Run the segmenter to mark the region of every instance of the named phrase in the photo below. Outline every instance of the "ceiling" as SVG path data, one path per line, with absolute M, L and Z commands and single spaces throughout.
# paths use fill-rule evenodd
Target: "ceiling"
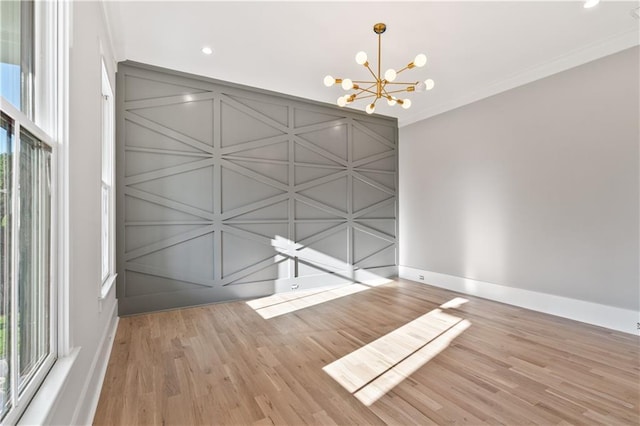
M 104 7 L 117 61 L 131 60 L 334 104 L 344 92 L 337 86 L 328 88 L 323 85 L 323 77 L 328 74 L 357 80 L 369 77 L 365 69 L 355 63 L 354 55 L 362 49 L 375 61 L 377 40 L 371 26 L 378 22 L 387 23 L 387 30 L 382 37 L 383 72 L 387 67 L 402 68 L 418 53 L 428 54 L 427 66 L 406 71 L 406 79 L 415 80 L 434 79 L 436 84 L 432 91 L 409 94 L 413 106 L 407 110 L 378 101 L 376 113 L 398 117 L 400 126 L 405 125 L 638 44 L 640 20 L 632 16 L 631 10 L 640 6 L 640 1 L 611 2 L 605 0 L 594 8 L 584 9 L 581 2 L 462 2 L 454 1 L 432 2 L 232 2 L 106 1 Z M 205 44 L 213 49 L 213 55 L 207 56 L 200 51 Z M 352 106 L 363 110 L 366 102 L 361 100 Z

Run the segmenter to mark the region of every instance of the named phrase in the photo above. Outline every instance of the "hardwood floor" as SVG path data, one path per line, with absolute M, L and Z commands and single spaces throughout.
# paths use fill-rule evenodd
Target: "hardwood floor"
M 98 424 L 234 424 L 319 424 L 323 425 L 488 423 L 497 424 L 640 424 L 640 338 L 634 336 L 402 280 L 311 305 L 304 300 L 280 302 L 304 308 L 265 319 L 246 302 L 235 302 L 121 318 L 94 422 Z M 469 300 L 457 307 L 439 306 L 457 297 Z M 459 332 L 449 336 L 456 323 Z M 441 317 L 439 323 L 431 321 L 434 316 Z

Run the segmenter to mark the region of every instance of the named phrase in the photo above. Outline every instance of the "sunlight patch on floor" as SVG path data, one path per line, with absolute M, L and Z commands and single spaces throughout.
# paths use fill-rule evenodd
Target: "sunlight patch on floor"
M 470 326 L 470 322 L 444 312 L 437 308 L 324 367 L 324 371 L 367 406 L 372 404 L 382 396 L 449 346 L 450 342 Z M 441 308 L 457 307 L 468 301 L 462 298 L 456 298 L 442 305 Z
M 466 320 L 462 320 L 417 351 L 388 370 L 354 393 L 354 396 L 368 407 L 423 366 L 449 346 L 452 341 L 469 327 L 472 324 Z
M 313 306 L 363 291 L 367 290 L 371 287 L 365 285 L 356 283 L 332 289 L 312 290 L 276 294 L 271 296 L 246 302 L 252 308 L 265 319 L 269 319 L 275 317 Z

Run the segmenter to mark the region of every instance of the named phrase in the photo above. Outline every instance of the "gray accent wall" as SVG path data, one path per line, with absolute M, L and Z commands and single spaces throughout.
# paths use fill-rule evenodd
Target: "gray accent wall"
M 640 309 L 639 280 L 639 119 L 639 47 L 634 47 L 400 129 L 400 265 L 617 307 L 635 310 Z
M 118 271 L 117 292 L 120 315 L 230 300 L 259 297 L 295 288 L 305 289 L 357 281 L 365 283 L 397 274 L 397 120 L 386 117 L 374 116 L 256 89 L 130 62 L 119 63 L 117 79 L 117 267 Z

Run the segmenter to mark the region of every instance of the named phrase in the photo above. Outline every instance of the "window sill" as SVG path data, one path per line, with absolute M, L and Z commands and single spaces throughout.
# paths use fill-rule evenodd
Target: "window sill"
M 25 425 L 46 424 L 50 423 L 48 418 L 57 402 L 57 400 L 65 386 L 67 380 L 80 351 L 80 347 L 76 347 L 66 356 L 57 359 L 54 365 L 18 422 L 19 425 Z

